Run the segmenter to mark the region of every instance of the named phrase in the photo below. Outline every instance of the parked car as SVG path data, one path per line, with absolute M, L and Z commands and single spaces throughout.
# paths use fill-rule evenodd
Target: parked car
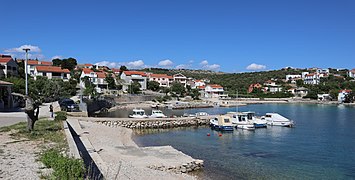
M 58 101 L 61 109 L 63 111 L 67 111 L 71 112 L 80 110 L 79 109 L 79 106 L 71 99 L 63 99 Z

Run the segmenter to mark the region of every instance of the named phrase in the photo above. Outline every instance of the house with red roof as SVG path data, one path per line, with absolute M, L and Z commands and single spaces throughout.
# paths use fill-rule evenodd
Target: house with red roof
M 68 81 L 70 78 L 70 71 L 67 69 L 62 69 L 61 67 L 53 66 L 35 66 L 34 77 L 35 81 L 36 80 L 38 76 L 43 76 L 48 78 L 49 79 L 63 79 L 64 81 Z
M 352 90 L 346 89 L 342 90 L 339 90 L 338 97 L 338 101 L 339 103 L 343 103 L 345 99 L 346 95 L 347 95 L 352 92 Z
M 261 87 L 263 86 L 259 83 L 255 83 L 257 84 L 250 84 L 248 89 L 248 93 L 249 93 L 253 92 L 254 88 L 259 89 L 263 88 Z
M 29 75 L 34 76 L 35 74 L 35 67 L 38 66 L 52 66 L 53 64 L 52 62 L 48 61 L 31 60 L 30 60 L 28 60 L 27 63 L 27 68 L 28 74 L 31 74 Z M 20 59 L 18 60 L 16 61 L 18 62 L 23 62 L 26 60 Z
M 221 85 L 217 84 L 209 84 L 205 86 L 204 93 L 205 91 L 204 96 L 207 98 L 225 98 L 229 95 L 224 94 L 224 89 Z
M 348 72 L 349 77 L 354 78 L 355 78 L 355 68 L 351 70 Z
M 91 69 L 87 68 L 83 68 L 82 71 L 80 79 L 80 86 L 84 88 L 85 88 L 85 84 L 83 80 L 84 77 L 88 77 L 91 83 L 95 85 L 95 88 L 98 93 L 105 93 L 105 90 L 108 90 L 108 84 L 105 79 L 108 74 L 107 72 L 101 71 L 96 72 Z M 116 77 L 113 73 L 112 75 L 115 80 L 116 85 L 117 84 Z
M 184 75 L 180 73 L 173 75 L 173 80 L 174 82 L 178 82 L 182 84 L 183 84 L 183 85 L 186 89 L 187 81 L 188 78 Z
M 171 83 L 172 85 L 173 80 L 173 76 L 170 76 L 166 74 L 150 74 L 148 75 L 149 81 L 153 81 L 158 82 L 160 87 L 170 87 Z
M 132 83 L 137 82 L 141 85 L 141 90 L 146 90 L 147 88 L 147 74 L 145 72 L 137 71 L 123 71 L 120 77 L 124 82 L 122 89 L 123 91 L 127 91 L 128 89 L 128 88 Z
M 0 53 L 0 77 L 4 77 L 7 78 L 9 76 L 17 76 L 18 74 L 18 66 L 16 62 L 14 61 L 10 55 L 1 55 Z

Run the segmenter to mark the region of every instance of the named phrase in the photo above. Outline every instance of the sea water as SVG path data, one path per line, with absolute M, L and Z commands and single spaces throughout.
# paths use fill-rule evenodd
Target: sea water
M 235 130 L 231 133 L 223 133 L 222 136 L 218 136 L 219 132 L 212 130 L 208 127 L 188 128 L 183 128 L 164 130 L 151 130 L 142 132 L 138 132 L 134 139 L 140 146 L 153 146 L 170 145 L 179 150 L 195 158 L 204 160 L 205 169 L 198 175 L 203 179 L 355 179 L 355 107 L 324 105 L 284 104 L 258 104 L 239 107 L 239 111 L 254 111 L 261 116 L 267 112 L 276 112 L 290 119 L 294 120 L 296 124 L 295 128 L 277 127 L 270 127 L 253 131 Z M 203 111 L 213 114 L 221 114 L 231 111 L 235 111 L 235 108 L 211 108 L 209 109 L 200 109 L 180 110 L 174 111 L 178 114 L 185 113 L 192 113 Z M 206 136 L 209 132 L 212 136 Z

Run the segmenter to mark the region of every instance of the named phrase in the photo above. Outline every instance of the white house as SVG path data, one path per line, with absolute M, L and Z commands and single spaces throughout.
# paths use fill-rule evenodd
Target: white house
M 300 75 L 286 75 L 286 81 L 298 79 L 301 79 L 303 77 Z
M 174 82 L 178 82 L 184 85 L 185 89 L 186 88 L 187 82 L 187 77 L 180 73 L 173 75 L 173 80 Z
M 343 103 L 345 99 L 345 96 L 351 92 L 351 90 L 345 89 L 344 90 L 340 90 L 338 96 L 338 101 L 339 103 Z
M 151 74 L 147 75 L 149 76 L 149 81 L 153 81 L 158 82 L 160 87 L 170 87 L 170 85 L 171 85 L 173 81 L 173 77 L 171 76 L 166 75 L 168 74 Z
M 330 70 L 329 72 L 329 69 L 317 69 L 316 72 L 320 74 L 329 74 Z
M 141 86 L 140 90 L 146 90 L 147 88 L 147 74 L 145 72 L 135 71 L 123 71 L 121 75 L 121 79 L 125 82 L 122 87 L 123 91 L 127 91 L 129 86 L 133 83 L 136 82 L 138 82 Z
M 320 83 L 320 79 L 321 77 L 325 77 L 327 75 L 323 73 L 309 73 L 311 74 L 307 74 L 304 79 L 304 84 L 318 85 Z
M 303 80 L 305 79 L 306 75 L 311 74 L 308 72 L 302 72 L 301 77 Z
M 321 101 L 326 101 L 331 99 L 330 95 L 328 94 L 317 94 L 317 99 Z
M 17 76 L 18 74 L 18 66 L 16 62 L 14 61 L 10 55 L 0 55 L 0 77 L 3 77 L 7 78 L 9 76 Z
M 104 93 L 105 90 L 108 89 L 108 84 L 105 79 L 107 74 L 106 72 L 96 72 L 91 69 L 87 68 L 83 68 L 82 71 L 80 79 L 80 85 L 81 87 L 85 87 L 85 86 L 84 82 L 82 78 L 87 77 L 88 77 L 90 81 L 95 87 L 96 92 L 100 93 Z M 115 77 L 113 74 L 111 75 L 114 77 Z M 116 84 L 116 81 L 115 82 Z
M 349 77 L 355 78 L 355 68 L 351 70 L 348 72 Z
M 277 85 L 276 82 L 272 81 L 273 80 L 269 80 L 265 82 L 264 85 L 264 92 L 272 92 L 270 93 L 281 92 L 282 90 L 282 89 L 281 85 Z
M 206 85 L 204 90 L 205 92 L 204 94 L 206 98 L 222 98 L 226 96 L 224 93 L 224 90 L 222 86 L 217 84 L 208 84 L 210 85 Z
M 53 66 L 36 66 L 35 68 L 34 75 L 34 79 L 36 80 L 38 76 L 43 76 L 48 78 L 49 79 L 63 79 L 64 81 L 68 81 L 70 78 L 70 71 L 67 69 L 61 69 L 61 67 Z
M 194 89 L 195 89 L 199 87 L 205 87 L 206 85 L 205 81 L 203 80 L 195 80 L 194 83 L 194 87 L 191 88 Z
M 35 67 L 40 66 L 52 66 L 53 64 L 52 62 L 44 61 L 32 60 L 28 60 L 27 62 L 28 74 L 32 75 L 30 76 L 35 76 Z M 17 60 L 20 61 L 25 61 L 23 60 Z

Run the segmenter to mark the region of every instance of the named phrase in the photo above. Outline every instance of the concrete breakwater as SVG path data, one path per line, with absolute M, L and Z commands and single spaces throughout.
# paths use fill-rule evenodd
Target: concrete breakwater
M 104 125 L 110 127 L 123 127 L 133 129 L 151 129 L 166 128 L 185 127 L 196 126 L 209 125 L 209 119 L 211 119 L 206 117 L 204 118 L 179 118 L 157 119 L 138 119 L 130 120 L 126 118 L 122 118 L 120 121 L 121 118 L 117 118 L 113 120 L 101 120 L 95 121 L 96 123 Z

